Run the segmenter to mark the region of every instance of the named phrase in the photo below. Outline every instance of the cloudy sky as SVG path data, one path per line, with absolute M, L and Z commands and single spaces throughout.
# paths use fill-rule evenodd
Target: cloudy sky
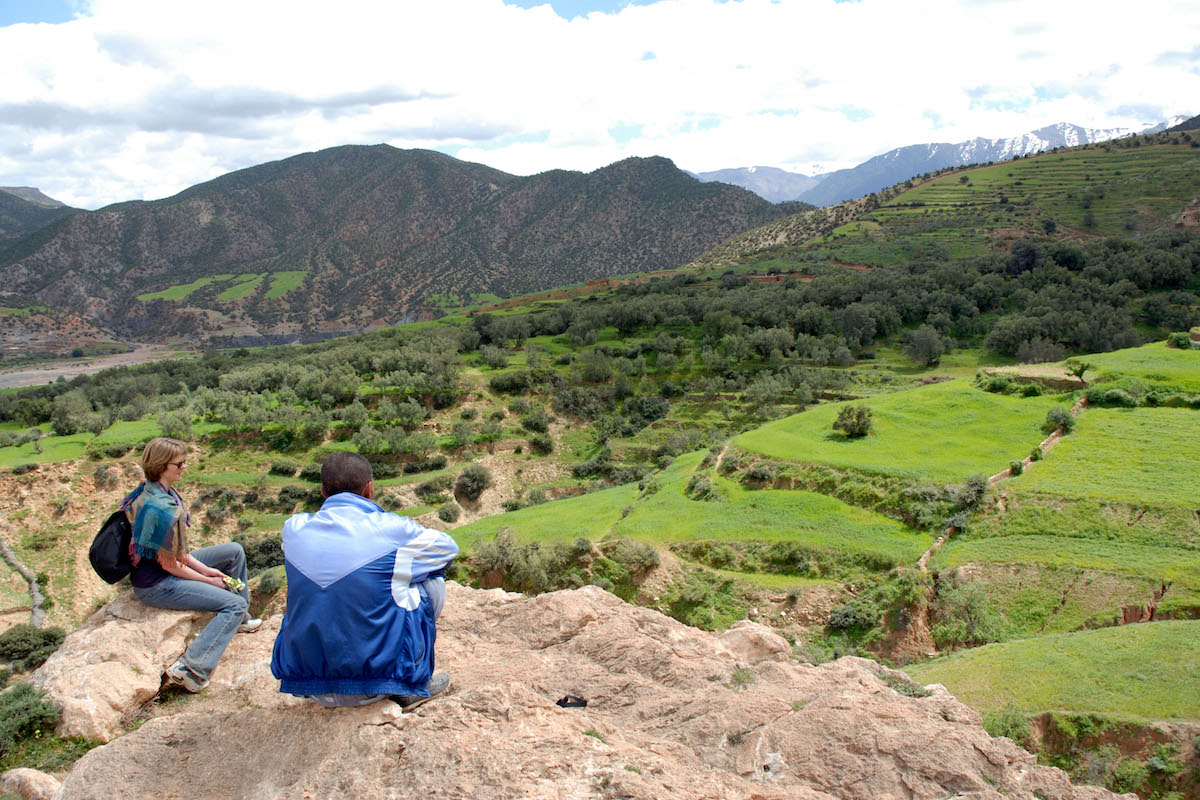
M 1064 0 L 514 0 L 0 0 L 0 185 L 32 185 L 73 206 L 93 208 L 117 201 L 160 198 L 232 170 L 308 151 L 349 143 L 432 149 L 521 175 L 559 168 L 589 171 L 629 156 L 663 155 L 693 172 L 762 164 L 810 174 L 854 165 L 888 149 L 913 143 L 1015 135 L 1062 120 L 1090 127 L 1139 127 L 1200 109 L 1200 2 L 1162 0 L 1105 11 L 1104 4 Z

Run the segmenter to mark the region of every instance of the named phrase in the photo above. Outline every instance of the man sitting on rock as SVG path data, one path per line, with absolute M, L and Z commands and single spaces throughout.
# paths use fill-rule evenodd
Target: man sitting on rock
M 288 592 L 286 613 L 274 646 L 270 670 L 281 682 L 281 692 L 304 696 L 326 707 L 365 705 L 390 697 L 407 710 L 445 690 L 450 682 L 448 673 L 433 674 L 436 623 L 445 599 L 444 571 L 460 551 L 450 536 L 383 509 L 373 501 L 374 485 L 370 462 L 355 452 L 338 452 L 327 457 L 320 472 L 324 504 L 316 514 L 297 513 L 284 523 L 282 537 Z

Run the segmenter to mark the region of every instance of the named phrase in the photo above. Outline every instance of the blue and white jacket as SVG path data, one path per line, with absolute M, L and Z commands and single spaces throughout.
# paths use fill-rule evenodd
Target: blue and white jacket
M 434 668 L 435 614 L 420 583 L 441 575 L 460 550 L 448 534 L 426 528 L 354 493 L 340 493 L 327 498 L 318 512 L 294 514 L 283 526 L 282 541 L 288 585 L 287 610 L 274 646 L 270 670 L 281 682 L 281 692 L 302 695 L 329 694 L 415 694 L 423 696 Z

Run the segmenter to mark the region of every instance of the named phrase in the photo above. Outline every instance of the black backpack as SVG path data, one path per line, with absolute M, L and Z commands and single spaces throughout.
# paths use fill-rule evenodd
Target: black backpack
M 89 559 L 95 572 L 109 584 L 115 584 L 128 575 L 133 570 L 129 552 L 132 533 L 132 529 L 124 510 L 118 508 L 105 522 L 95 537 L 89 549 Z

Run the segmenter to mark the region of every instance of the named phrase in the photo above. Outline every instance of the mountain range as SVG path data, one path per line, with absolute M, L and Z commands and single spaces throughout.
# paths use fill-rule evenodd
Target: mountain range
M 49 197 L 34 187 L 0 187 L 0 248 L 4 247 L 4 241 L 19 238 L 77 210 Z
M 773 202 L 796 200 L 818 206 L 826 206 L 867 195 L 925 173 L 951 167 L 1005 160 L 1051 149 L 1100 142 L 1136 134 L 1150 134 L 1159 132 L 1183 122 L 1186 117 L 1178 116 L 1141 130 L 1123 128 L 1097 129 L 1066 123 L 1051 125 L 1014 137 L 992 139 L 978 138 L 956 143 L 925 143 L 900 147 L 874 157 L 852 168 L 811 176 L 768 167 L 733 168 L 694 174 L 701 180 L 726 182 L 746 188 Z M 788 194 L 795 187 L 798 193 Z
M 0 250 L 0 280 L 9 292 L 84 314 L 125 335 L 179 334 L 243 323 L 259 333 L 306 330 L 344 332 L 413 319 L 430 311 L 429 299 L 436 294 L 522 293 L 632 272 L 675 267 L 734 235 L 782 216 L 786 212 L 741 187 L 696 181 L 663 157 L 631 158 L 587 174 L 557 170 L 523 178 L 439 153 L 378 145 L 337 147 L 236 171 L 161 200 L 122 203 L 58 219 Z M 273 295 L 268 276 L 284 272 L 304 276 L 302 285 Z M 144 296 L 172 288 L 187 302 L 156 302 Z M 231 282 L 250 282 L 264 277 L 243 291 L 233 290 Z M 188 292 L 180 288 L 201 279 L 210 283 Z

